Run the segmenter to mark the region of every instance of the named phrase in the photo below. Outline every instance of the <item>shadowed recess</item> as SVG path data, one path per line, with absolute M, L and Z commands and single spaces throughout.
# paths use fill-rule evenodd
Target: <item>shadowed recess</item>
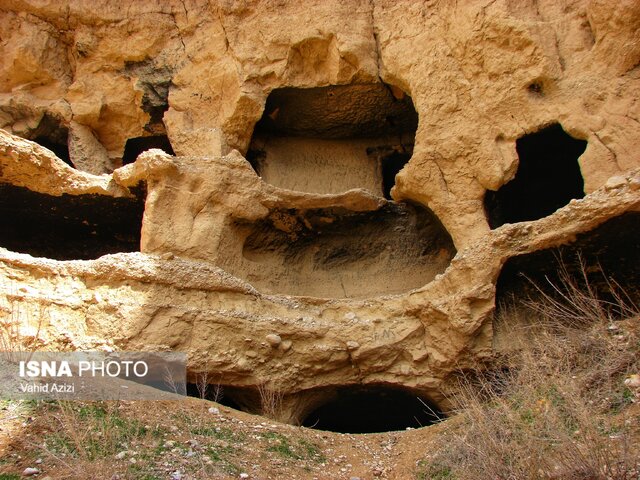
M 485 210 L 491 228 L 496 228 L 506 223 L 514 223 L 539 219 L 549 215 L 570 202 L 570 200 L 584 198 L 584 183 L 577 158 L 586 150 L 587 142 L 573 138 L 564 131 L 560 124 L 554 124 L 537 132 L 523 136 L 517 140 L 516 147 L 519 159 L 519 165 L 515 177 L 496 192 L 488 191 L 485 196 Z
M 328 298 L 359 298 L 376 295 L 401 293 L 427 284 L 446 269 L 456 252 L 449 234 L 431 211 L 421 207 L 402 203 L 389 203 L 374 212 L 351 212 L 343 209 L 299 210 L 276 210 L 269 217 L 256 223 L 236 225 L 238 241 L 244 241 L 241 258 L 227 257 L 222 268 L 236 276 L 244 279 L 265 293 L 271 293 Z
M 187 395 L 191 397 L 199 398 L 211 401 L 227 407 L 242 411 L 242 407 L 237 403 L 228 395 L 227 390 L 233 388 L 218 384 L 197 382 L 195 383 L 187 383 Z
M 167 136 L 165 135 L 160 135 L 156 136 L 152 136 L 131 138 L 126 142 L 122 160 L 124 166 L 134 162 L 140 154 L 150 149 L 160 149 L 170 155 L 174 155 L 174 151 Z
M 640 263 L 640 213 L 630 212 L 609 220 L 591 231 L 577 235 L 575 241 L 570 244 L 514 257 L 506 262 L 497 281 L 496 304 L 499 309 L 508 307 L 517 301 L 540 298 L 540 294 L 530 282 L 533 282 L 549 294 L 554 295 L 550 282 L 558 286 L 562 285 L 558 270 L 561 264 L 578 284 L 584 287 L 583 274 L 579 263 L 583 262 L 591 286 L 600 297 L 606 300 L 612 300 L 609 287 L 625 292 L 624 297 L 640 306 L 640 272 L 637 267 Z
M 30 132 L 27 138 L 52 151 L 56 156 L 72 167 L 74 166 L 70 159 L 70 155 L 68 145 L 69 130 L 57 119 L 51 115 L 45 114 L 42 118 L 37 128 Z
M 392 388 L 383 386 L 367 386 L 365 387 L 344 387 L 339 389 L 328 400 L 313 411 L 303 420 L 302 425 L 311 428 L 342 433 L 372 433 L 404 430 L 408 428 L 418 428 L 428 426 L 443 420 L 444 416 L 437 406 L 418 394 L 407 389 Z
M 255 127 L 247 158 L 255 170 L 266 182 L 282 188 L 313 193 L 337 193 L 356 188 L 364 188 L 378 195 L 388 197 L 395 180 L 395 176 L 411 157 L 418 120 L 411 98 L 399 89 L 381 83 L 370 84 L 331 86 L 305 89 L 289 88 L 276 89 L 268 97 L 263 116 Z
M 104 195 L 69 195 L 55 196 L 38 193 L 24 188 L 6 184 L 0 184 L 0 211 L 3 221 L 3 226 L 0 230 L 0 246 L 16 252 L 25 253 L 38 257 L 45 257 L 59 260 L 92 259 L 111 253 L 139 251 L 142 220 L 146 190 L 142 185 L 133 190 L 133 198 L 116 198 Z

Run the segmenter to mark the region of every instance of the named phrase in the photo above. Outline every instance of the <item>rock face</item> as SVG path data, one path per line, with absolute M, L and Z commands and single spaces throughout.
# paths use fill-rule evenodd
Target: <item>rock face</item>
M 298 423 L 336 391 L 350 385 L 382 385 L 408 388 L 442 406 L 452 374 L 492 357 L 492 319 L 502 267 L 510 260 L 580 241 L 596 264 L 598 246 L 621 233 L 607 223 L 622 217 L 631 260 L 637 263 L 640 199 L 640 4 L 635 1 L 475 1 L 471 2 L 357 1 L 265 2 L 199 1 L 113 2 L 5 0 L 0 13 L 0 203 L 6 224 L 0 237 L 0 307 L 5 315 L 43 324 L 41 341 L 51 348 L 177 349 L 189 352 L 191 374 L 207 371 L 251 410 L 251 393 L 266 384 L 283 396 L 282 419 Z M 620 281 L 634 287 L 627 271 Z

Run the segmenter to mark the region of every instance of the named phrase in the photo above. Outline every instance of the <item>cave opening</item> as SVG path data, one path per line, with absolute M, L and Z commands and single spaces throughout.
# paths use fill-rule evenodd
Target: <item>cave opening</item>
M 556 123 L 537 132 L 525 135 L 516 141 L 516 147 L 519 163 L 515 178 L 496 191 L 487 191 L 485 197 L 485 210 L 489 224 L 492 229 L 507 223 L 514 223 L 539 219 L 549 215 L 567 204 L 573 199 L 584 198 L 584 183 L 578 160 L 587 147 L 587 141 L 574 138 L 565 132 L 560 124 Z
M 411 158 L 412 152 L 412 147 L 404 148 L 401 149 L 385 146 L 367 149 L 367 155 L 371 158 L 373 158 L 380 168 L 380 172 L 382 180 L 382 187 L 383 195 L 387 200 L 391 200 L 391 189 L 394 188 L 396 175 L 401 171 Z
M 375 84 L 341 85 L 311 88 L 283 88 L 273 90 L 267 99 L 263 116 L 256 125 L 246 157 L 258 175 L 266 182 L 281 188 L 312 193 L 335 194 L 360 187 L 388 198 L 397 173 L 408 160 L 412 151 L 418 122 L 418 115 L 409 96 L 398 89 L 381 83 Z M 379 155 L 370 155 L 370 150 L 384 148 L 396 152 L 383 160 Z
M 160 149 L 170 155 L 175 155 L 174 151 L 168 138 L 166 135 L 157 135 L 153 136 L 149 136 L 137 137 L 128 139 L 125 145 L 122 161 L 123 166 L 134 162 L 140 154 L 150 149 Z
M 338 389 L 330 399 L 316 408 L 304 418 L 302 425 L 309 428 L 334 432 L 355 434 L 388 432 L 428 426 L 443 420 L 445 416 L 435 404 L 411 390 L 384 386 L 365 386 L 363 387 L 345 387 Z
M 220 267 L 266 293 L 329 298 L 364 298 L 370 296 L 402 293 L 425 285 L 446 269 L 456 252 L 452 239 L 434 213 L 423 207 L 406 203 L 389 202 L 377 210 L 368 212 L 353 212 L 339 208 L 301 210 L 291 209 L 273 210 L 266 219 L 250 223 L 239 223 L 234 226 L 236 242 L 242 244 L 242 255 L 224 258 Z
M 589 287 L 599 299 L 609 303 L 611 314 L 615 317 L 618 311 L 616 294 L 629 304 L 640 307 L 640 271 L 636 268 L 640 261 L 640 212 L 629 212 L 609 220 L 589 232 L 578 234 L 572 243 L 513 257 L 505 263 L 498 278 L 496 288 L 496 308 L 498 313 L 509 308 L 522 306 L 524 302 L 541 301 L 540 289 L 553 298 L 559 298 L 559 293 L 554 286 L 563 291 L 564 287 L 562 268 L 583 292 L 587 293 L 586 277 Z
M 142 184 L 132 190 L 133 196 L 117 198 L 105 195 L 91 194 L 53 196 L 32 191 L 26 188 L 7 184 L 0 184 L 0 213 L 3 219 L 3 226 L 0 230 L 0 246 L 16 252 L 59 260 L 83 260 L 94 259 L 106 254 L 139 251 L 146 187 Z
M 200 381 L 195 383 L 187 383 L 186 390 L 187 395 L 193 397 L 211 401 L 236 410 L 243 411 L 243 409 L 240 404 L 235 401 L 228 393 L 230 387 L 218 384 L 212 384 L 210 383 L 204 384 Z
M 50 150 L 59 158 L 72 167 L 74 166 L 70 158 L 70 154 L 68 145 L 69 135 L 69 131 L 67 127 L 63 125 L 61 121 L 55 117 L 45 113 L 38 125 L 26 138 Z

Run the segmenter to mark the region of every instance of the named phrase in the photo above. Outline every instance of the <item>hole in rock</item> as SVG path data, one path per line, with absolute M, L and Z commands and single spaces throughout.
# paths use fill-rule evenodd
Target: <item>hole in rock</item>
M 0 213 L 4 223 L 0 231 L 0 245 L 12 251 L 60 260 L 85 259 L 94 259 L 106 254 L 121 252 L 139 251 L 142 220 L 146 193 L 144 187 L 140 186 L 133 190 L 135 198 L 116 198 L 104 195 L 70 195 L 54 196 L 34 192 L 25 188 L 6 184 L 0 184 Z
M 338 389 L 330 399 L 310 413 L 301 424 L 306 427 L 342 433 L 372 433 L 403 430 L 407 428 L 418 428 L 434 424 L 445 418 L 437 406 L 418 394 L 405 389 L 376 386 L 345 388 Z
M 205 389 L 201 383 L 187 383 L 187 396 L 209 400 L 236 410 L 242 410 L 241 406 L 231 398 L 228 393 L 229 387 L 218 384 L 208 384 Z
M 27 138 L 52 151 L 59 158 L 72 167 L 74 166 L 70 159 L 68 143 L 69 131 L 58 119 L 46 113 L 42 118 L 37 128 L 30 132 Z
M 434 214 L 428 209 L 404 203 L 387 203 L 383 208 L 370 212 L 353 212 L 342 209 L 298 210 L 276 210 L 265 219 L 252 224 L 237 224 L 235 242 L 244 242 L 241 256 L 228 256 L 221 267 L 236 276 L 244 279 L 265 293 L 331 298 L 360 297 L 401 293 L 427 284 L 446 269 L 456 252 L 450 236 Z
M 544 96 L 543 85 L 542 83 L 538 81 L 534 81 L 527 86 L 527 89 L 530 94 L 537 96 Z
M 519 159 L 519 165 L 514 179 L 495 192 L 488 190 L 485 196 L 485 208 L 491 228 L 496 228 L 506 223 L 514 223 L 539 219 L 549 215 L 569 203 L 571 199 L 584 198 L 584 184 L 578 160 L 586 148 L 588 142 L 573 138 L 564 131 L 560 124 L 554 124 L 535 133 L 526 135 L 517 140 L 516 147 Z
M 268 97 L 263 116 L 255 127 L 247 158 L 264 181 L 282 188 L 312 193 L 337 194 L 353 188 L 364 188 L 380 196 L 391 190 L 396 174 L 411 156 L 418 120 L 411 98 L 396 88 L 380 84 L 370 84 L 333 86 L 303 89 L 293 88 L 276 89 Z M 380 147 L 391 152 L 402 152 L 406 157 L 391 159 L 369 154 Z
M 577 235 L 575 240 L 570 244 L 518 256 L 511 258 L 504 264 L 496 285 L 496 305 L 499 310 L 519 305 L 516 302 L 530 298 L 535 300 L 540 298 L 540 294 L 531 282 L 543 289 L 549 295 L 558 296 L 549 282 L 563 289 L 563 283 L 559 273 L 559 266 L 563 264 L 569 274 L 586 294 L 581 264 L 582 260 L 591 287 L 600 299 L 616 302 L 611 293 L 611 286 L 619 292 L 624 291 L 623 298 L 640 306 L 640 271 L 637 267 L 640 263 L 640 213 L 631 212 L 609 220 L 593 230 Z
M 391 150 L 387 148 L 377 148 L 374 153 L 370 150 L 368 151 L 369 155 L 374 155 L 378 157 L 380 162 L 382 179 L 383 194 L 386 199 L 391 199 L 391 190 L 395 184 L 395 177 L 409 161 L 411 157 L 411 153 L 400 151 Z
M 159 135 L 157 136 L 151 136 L 131 138 L 126 142 L 122 160 L 123 166 L 134 162 L 140 154 L 150 149 L 160 149 L 170 155 L 175 155 L 167 135 Z

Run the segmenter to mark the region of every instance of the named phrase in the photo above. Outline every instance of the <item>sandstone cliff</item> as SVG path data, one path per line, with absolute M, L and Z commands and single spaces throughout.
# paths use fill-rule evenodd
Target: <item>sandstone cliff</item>
M 286 420 L 299 421 L 345 385 L 382 385 L 409 388 L 446 407 L 445 396 L 452 373 L 491 358 L 494 306 L 518 287 L 518 271 L 543 278 L 554 252 L 583 253 L 590 265 L 600 263 L 636 294 L 640 197 L 640 5 L 633 1 L 348 1 L 270 2 L 194 1 L 118 2 L 6 0 L 0 8 L 0 204 L 6 224 L 0 236 L 0 309 L 28 323 L 44 322 L 39 341 L 51 348 L 177 349 L 189 352 L 191 373 L 207 371 L 251 410 L 251 390 L 265 384 L 285 394 Z

